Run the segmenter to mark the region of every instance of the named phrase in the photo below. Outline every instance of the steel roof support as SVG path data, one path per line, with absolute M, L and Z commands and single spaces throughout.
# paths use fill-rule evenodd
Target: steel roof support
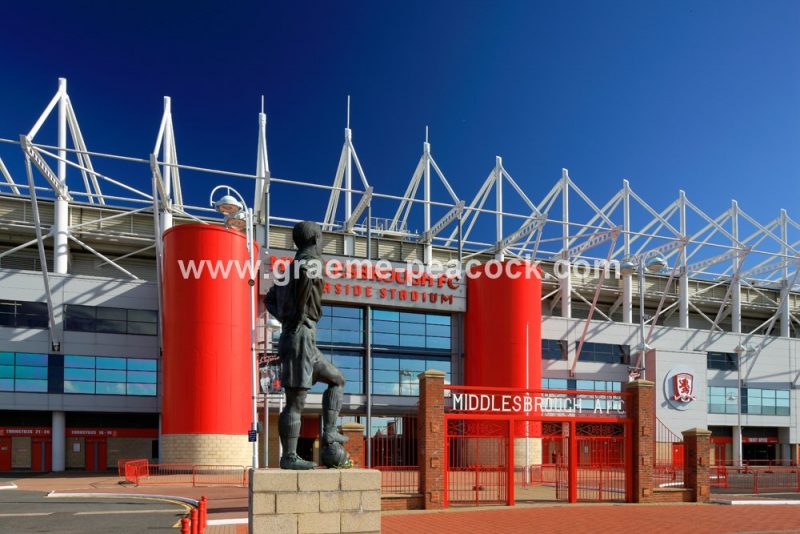
M 562 249 L 566 251 L 570 248 L 569 202 L 569 177 L 567 169 L 562 169 L 561 184 L 562 208 Z M 561 290 L 561 316 L 564 318 L 571 318 L 571 298 L 572 292 L 571 269 L 569 259 L 562 261 L 562 270 L 559 282 Z
M 739 273 L 741 266 L 741 258 L 737 255 L 732 260 L 732 267 L 734 271 L 734 275 L 730 282 L 731 304 L 731 331 L 734 333 L 741 333 L 741 287 Z M 733 247 L 739 247 L 739 214 L 738 203 L 732 199 L 731 209 L 732 243 Z
M 630 184 L 626 178 L 623 182 L 623 253 L 625 258 L 629 257 L 631 253 L 631 231 L 630 208 Z M 626 323 L 633 323 L 632 274 L 622 274 L 623 279 L 622 306 L 622 320 Z
M 679 328 L 689 328 L 689 274 L 687 270 L 687 256 L 686 247 L 681 247 L 679 256 L 680 268 L 678 295 Z M 684 190 L 679 190 L 679 211 L 680 215 L 679 229 L 682 235 L 687 235 L 686 202 L 686 196 Z
M 60 196 L 55 200 L 53 232 L 54 239 L 53 248 L 53 269 L 55 273 L 64 274 L 68 273 L 69 247 L 68 243 L 69 233 L 69 203 L 67 199 Z M 58 103 L 58 136 L 57 140 L 59 149 L 58 153 L 59 159 L 57 165 L 57 178 L 66 190 L 66 151 L 64 150 L 67 146 L 67 103 L 66 99 L 67 83 L 66 79 L 59 78 L 59 92 L 61 96 Z
M 780 321 L 780 337 L 790 337 L 790 331 L 791 318 L 790 309 L 790 304 L 788 294 L 791 289 L 788 276 L 788 265 L 781 270 L 782 280 L 781 294 L 786 293 L 786 298 L 781 298 L 779 307 Z M 781 242 L 782 240 L 781 253 L 786 257 L 789 252 L 789 248 L 787 244 L 789 240 L 788 233 L 787 213 L 785 209 L 781 209 L 780 216 Z

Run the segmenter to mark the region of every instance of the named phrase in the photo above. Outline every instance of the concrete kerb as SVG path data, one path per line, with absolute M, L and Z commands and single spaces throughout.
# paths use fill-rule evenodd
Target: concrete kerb
M 0 490 L 13 490 L 18 488 L 18 486 L 17 485 L 13 483 L 9 483 L 9 484 L 0 485 Z

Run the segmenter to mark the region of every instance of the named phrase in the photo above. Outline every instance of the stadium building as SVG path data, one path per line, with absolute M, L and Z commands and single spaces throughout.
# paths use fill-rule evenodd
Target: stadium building
M 92 152 L 83 136 L 63 79 L 55 95 L 33 126 L 2 124 L 0 199 L 0 471 L 101 470 L 115 468 L 119 459 L 251 465 L 248 431 L 253 427 L 252 362 L 259 361 L 257 407 L 259 463 L 278 464 L 277 420 L 282 400 L 273 350 L 280 326 L 265 314 L 262 302 L 272 267 L 293 254 L 291 226 L 301 218 L 298 198 L 325 193 L 317 218 L 324 231 L 323 251 L 328 262 L 362 260 L 391 262 L 385 277 L 347 267 L 326 284 L 317 344 L 347 377 L 343 420 L 365 424 L 367 461 L 373 465 L 414 465 L 415 417 L 419 395 L 418 374 L 431 368 L 446 372 L 446 383 L 503 387 L 616 392 L 633 376 L 655 381 L 659 432 L 677 455 L 680 430 L 698 427 L 711 429 L 715 464 L 798 462 L 798 374 L 800 370 L 798 267 L 799 225 L 782 209 L 772 221 L 757 221 L 734 201 L 721 213 L 708 214 L 681 191 L 676 198 L 643 199 L 628 181 L 605 198 L 589 198 L 565 170 L 551 184 L 527 178 L 518 182 L 500 157 L 487 166 L 488 177 L 474 197 L 449 182 L 426 140 L 405 192 L 384 193 L 371 187 L 348 125 L 333 184 L 274 177 L 268 169 L 265 113 L 258 114 L 258 148 L 254 175 L 179 164 L 170 99 L 166 98 L 153 154 L 133 157 Z M 408 262 L 452 265 L 493 260 L 539 261 L 541 277 L 490 283 L 442 273 L 410 278 Z M 252 209 L 252 247 L 246 214 L 240 230 L 211 207 L 181 186 L 181 175 L 227 185 L 212 200 L 244 193 L 240 203 Z M 317 460 L 322 388 L 312 389 L 302 429 L 300 453 Z M 186 274 L 177 261 L 207 262 L 205 270 L 234 259 L 233 275 Z M 546 463 L 559 452 L 540 443 L 522 461 L 527 464 Z M 251 254 L 261 261 L 259 282 L 251 293 L 246 270 Z M 55 143 L 38 141 L 49 134 Z

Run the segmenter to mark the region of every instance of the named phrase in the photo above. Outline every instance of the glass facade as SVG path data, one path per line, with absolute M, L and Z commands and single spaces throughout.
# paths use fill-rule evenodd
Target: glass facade
M 48 354 L 0 352 L 0 391 L 33 392 L 47 393 L 48 389 Z
M 622 382 L 598 380 L 566 379 L 546 378 L 542 378 L 542 389 L 565 390 L 593 391 L 610 392 L 622 392 Z M 606 410 L 608 400 L 606 396 L 596 398 L 584 395 L 580 397 L 582 410 L 594 410 L 596 402 L 598 409 Z M 611 399 L 612 404 L 611 409 L 620 409 L 619 397 Z
M 155 396 L 157 392 L 157 360 L 147 359 L 116 357 L 103 357 L 68 355 L 64 356 L 43 354 L 0 352 L 0 391 L 48 393 L 123 395 L 136 396 Z
M 542 339 L 542 359 L 559 360 L 567 360 L 567 345 L 565 340 L 556 340 Z
M 36 328 L 48 328 L 49 316 L 47 304 L 39 302 L 26 302 L 20 301 L 0 300 L 0 326 L 13 327 Z
M 65 329 L 71 331 L 123 334 L 147 335 L 154 336 L 158 334 L 158 312 L 154 310 L 139 310 L 120 308 L 87 306 L 70 304 L 65 306 Z
M 738 359 L 736 353 L 708 352 L 707 355 L 707 369 L 734 371 L 738 369 Z
M 64 393 L 142 396 L 155 396 L 157 392 L 157 361 L 153 359 L 141 359 L 131 358 L 66 355 L 64 359 Z
M 595 362 L 621 364 L 630 364 L 630 347 L 627 345 L 616 345 L 603 343 L 585 342 L 581 349 L 579 360 L 585 362 L 591 361 Z M 576 342 L 575 347 L 577 351 L 578 342 Z
M 447 315 L 430 314 L 374 309 L 372 313 L 372 393 L 380 395 L 418 395 L 418 374 L 428 369 L 444 370 L 448 384 L 450 380 L 451 317 Z M 324 305 L 323 316 L 318 324 L 317 341 L 322 353 L 338 367 L 346 379 L 345 392 L 352 394 L 365 394 L 366 324 L 366 308 Z M 318 382 L 310 392 L 321 393 L 328 386 Z
M 741 388 L 741 414 L 760 415 L 775 415 L 786 416 L 790 415 L 790 390 L 782 390 L 751 388 Z M 722 414 L 737 414 L 738 407 L 737 402 L 738 392 L 736 387 L 709 387 L 709 393 L 708 412 Z

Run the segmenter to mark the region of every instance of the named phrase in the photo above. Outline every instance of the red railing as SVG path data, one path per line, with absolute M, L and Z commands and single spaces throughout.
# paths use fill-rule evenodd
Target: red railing
M 409 494 L 414 495 L 419 493 L 419 470 L 418 466 L 377 466 L 373 468 L 381 471 L 381 490 L 382 494 Z
M 668 487 L 679 488 L 684 486 L 683 459 L 683 439 L 671 430 L 657 418 L 656 425 L 655 447 L 653 477 L 655 487 Z
M 723 465 L 718 465 L 716 466 L 711 466 L 709 470 L 709 474 L 710 482 L 711 487 L 722 488 L 728 488 L 728 477 L 727 466 Z
M 218 465 L 168 464 L 151 464 L 145 459 L 125 461 L 123 470 L 125 480 L 136 485 L 180 485 L 203 486 L 217 485 L 240 486 L 247 486 L 247 470 L 244 466 Z
M 722 466 L 711 469 L 712 486 L 726 489 L 728 493 L 750 493 L 754 494 L 774 492 L 800 492 L 800 467 L 761 467 L 745 466 L 741 468 L 735 468 Z

